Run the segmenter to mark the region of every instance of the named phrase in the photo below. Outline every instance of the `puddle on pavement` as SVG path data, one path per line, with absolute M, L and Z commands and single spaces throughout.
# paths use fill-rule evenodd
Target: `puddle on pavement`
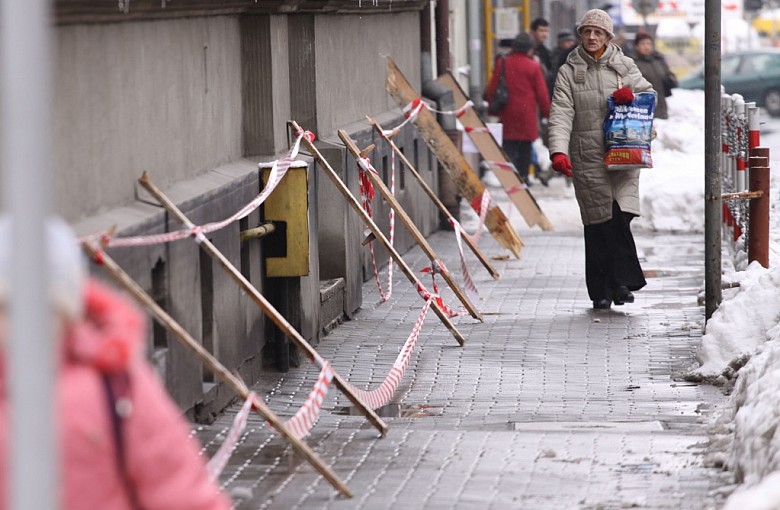
M 444 405 L 416 404 L 417 405 L 407 404 L 388 404 L 375 410 L 376 414 L 380 417 L 385 418 L 418 418 L 438 416 L 442 416 Z M 363 416 L 362 412 L 354 406 L 347 406 L 343 407 L 338 407 L 333 410 L 334 414 L 353 416 Z
M 665 430 L 663 423 L 659 421 L 644 421 L 642 422 L 509 422 L 509 426 L 510 430 L 522 432 L 535 432 L 539 431 L 556 432 L 586 431 L 597 432 L 616 432 L 620 433 L 639 432 L 656 432 Z

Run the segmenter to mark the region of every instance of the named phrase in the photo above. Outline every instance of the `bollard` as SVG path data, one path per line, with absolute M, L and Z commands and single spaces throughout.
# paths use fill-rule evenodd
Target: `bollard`
M 751 155 L 753 150 L 760 145 L 760 110 L 754 101 L 747 104 L 748 130 L 748 160 Z M 746 180 L 749 184 L 749 164 L 746 170 Z
M 752 155 L 752 150 L 760 145 L 760 111 L 755 102 L 747 103 L 748 107 L 748 140 L 751 157 Z
M 755 147 L 750 158 L 750 192 L 761 192 L 761 197 L 750 199 L 749 214 L 749 219 L 748 262 L 758 261 L 764 268 L 769 268 L 769 232 L 770 184 L 769 148 Z
M 746 128 L 747 130 L 746 104 L 741 95 L 734 95 L 734 118 L 736 119 L 735 134 L 736 147 L 734 147 L 735 157 L 735 178 L 734 183 L 736 192 L 747 191 L 746 171 L 747 145 Z

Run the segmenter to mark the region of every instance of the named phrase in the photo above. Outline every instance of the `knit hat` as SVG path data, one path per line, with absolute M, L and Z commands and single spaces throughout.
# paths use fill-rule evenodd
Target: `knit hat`
M 83 300 L 82 291 L 86 274 L 86 263 L 74 234 L 68 225 L 60 218 L 52 217 L 46 220 L 45 231 L 47 247 L 47 264 L 49 295 L 54 309 L 72 319 L 80 318 L 83 310 Z M 0 237 L 7 242 L 0 243 L 0 301 L 6 301 L 12 289 L 12 264 L 11 243 L 7 241 L 11 238 L 13 221 L 9 215 L 2 215 L 0 219 Z
M 613 21 L 607 12 L 599 9 L 592 9 L 585 13 L 577 28 L 578 33 L 581 34 L 584 27 L 588 26 L 598 28 L 606 32 L 609 38 L 612 39 L 616 36 L 613 31 Z
M 557 35 L 557 39 L 558 43 L 560 43 L 568 41 L 576 41 L 576 37 L 574 35 L 572 31 L 564 29 L 565 30 L 560 30 Z
M 637 33 L 634 40 L 634 45 L 638 45 L 641 41 L 649 39 L 652 43 L 653 37 L 649 34 L 645 32 L 640 32 L 642 33 Z
M 534 42 L 530 35 L 524 32 L 520 32 L 516 37 L 512 44 L 512 50 L 516 52 L 525 53 L 531 50 L 534 46 Z

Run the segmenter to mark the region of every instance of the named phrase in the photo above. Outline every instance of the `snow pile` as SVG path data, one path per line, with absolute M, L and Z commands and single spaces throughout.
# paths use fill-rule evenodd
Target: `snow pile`
M 780 508 L 780 434 L 776 433 L 780 418 L 780 393 L 777 389 L 780 385 L 780 325 L 776 325 L 767 332 L 769 340 L 739 373 L 739 377 L 730 401 L 720 420 L 733 423 L 734 434 L 728 465 L 743 485 L 741 489 L 731 495 L 724 508 L 733 510 L 745 508 L 770 510 Z
M 768 271 L 757 263 L 752 263 L 746 271 L 731 275 L 731 279 L 740 283 L 738 291 L 731 299 L 724 300 L 708 322 L 697 356 L 701 366 L 690 373 L 690 378 L 716 380 L 720 375 L 729 379 L 733 378 L 733 371 L 738 369 L 743 364 L 740 360 L 750 356 L 767 341 L 768 331 L 780 321 L 780 267 Z
M 667 99 L 670 119 L 655 119 L 654 126 L 658 135 L 652 145 L 654 168 L 642 170 L 640 180 L 641 217 L 633 223 L 638 227 L 657 231 L 704 232 L 704 91 L 675 89 L 672 96 Z

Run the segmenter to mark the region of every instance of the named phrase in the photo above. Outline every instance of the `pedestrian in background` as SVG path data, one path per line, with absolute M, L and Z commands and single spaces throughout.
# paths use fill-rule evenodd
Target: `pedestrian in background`
M 655 118 L 668 119 L 668 109 L 666 98 L 672 95 L 671 89 L 677 86 L 677 79 L 670 69 L 664 56 L 659 52 L 655 50 L 653 37 L 649 34 L 643 32 L 637 34 L 634 41 L 635 51 L 635 62 L 642 74 L 652 85 L 657 94 L 657 100 L 655 112 Z
M 538 122 L 539 113 L 544 119 L 550 115 L 550 100 L 541 67 L 532 57 L 534 44 L 532 38 L 526 33 L 520 33 L 514 40 L 511 53 L 502 61 L 498 61 L 487 89 L 488 101 L 491 101 L 497 87 L 500 75 L 504 66 L 509 99 L 506 105 L 498 115 L 503 126 L 503 138 L 502 147 L 514 165 L 523 182 L 530 186 L 528 179 L 529 166 L 531 162 L 531 144 L 539 137 Z
M 608 102 L 610 95 L 618 105 L 632 101 L 635 93 L 652 91 L 652 85 L 643 78 L 635 63 L 623 54 L 618 46 L 610 42 L 614 37 L 612 18 L 604 11 L 595 8 L 584 15 L 578 27 L 582 42 L 569 56 L 559 71 L 553 95 L 550 122 L 550 151 L 554 170 L 572 178 L 584 228 L 586 277 L 586 285 L 595 310 L 635 301 L 632 291 L 640 290 L 646 283 L 638 258 L 630 226 L 632 219 L 639 215 L 639 170 L 607 170 L 603 162 L 605 146 L 603 123 L 608 111 Z
M 51 307 L 40 313 L 52 312 L 58 358 L 55 395 L 56 421 L 53 425 L 57 433 L 60 482 L 60 509 L 65 510 L 228 510 L 232 505 L 209 478 L 198 445 L 190 436 L 192 432 L 143 355 L 148 330 L 140 311 L 110 289 L 93 281 L 85 281 L 86 268 L 77 241 L 65 223 L 60 220 L 49 220 L 46 229 Z M 6 307 L 10 293 L 10 245 L 2 242 L 0 249 L 0 361 L 5 369 L 0 372 L 0 390 L 7 385 L 4 349 L 8 333 Z M 6 459 L 10 441 L 7 391 L 0 392 L 0 458 Z M 0 501 L 7 502 L 9 473 L 7 461 L 0 464 Z M 0 219 L 0 235 L 10 238 L 11 222 L 8 217 Z M 41 342 L 45 339 L 26 339 Z
M 530 26 L 530 34 L 533 40 L 533 46 L 535 57 L 542 66 L 542 70 L 546 80 L 548 79 L 552 67 L 551 54 L 546 44 L 550 32 L 549 23 L 546 19 L 540 17 L 533 20 Z
M 551 59 L 550 78 L 548 84 L 550 95 L 552 94 L 559 69 L 565 62 L 569 54 L 576 47 L 577 39 L 572 31 L 564 29 L 558 32 L 557 37 L 557 45 L 551 54 Z

